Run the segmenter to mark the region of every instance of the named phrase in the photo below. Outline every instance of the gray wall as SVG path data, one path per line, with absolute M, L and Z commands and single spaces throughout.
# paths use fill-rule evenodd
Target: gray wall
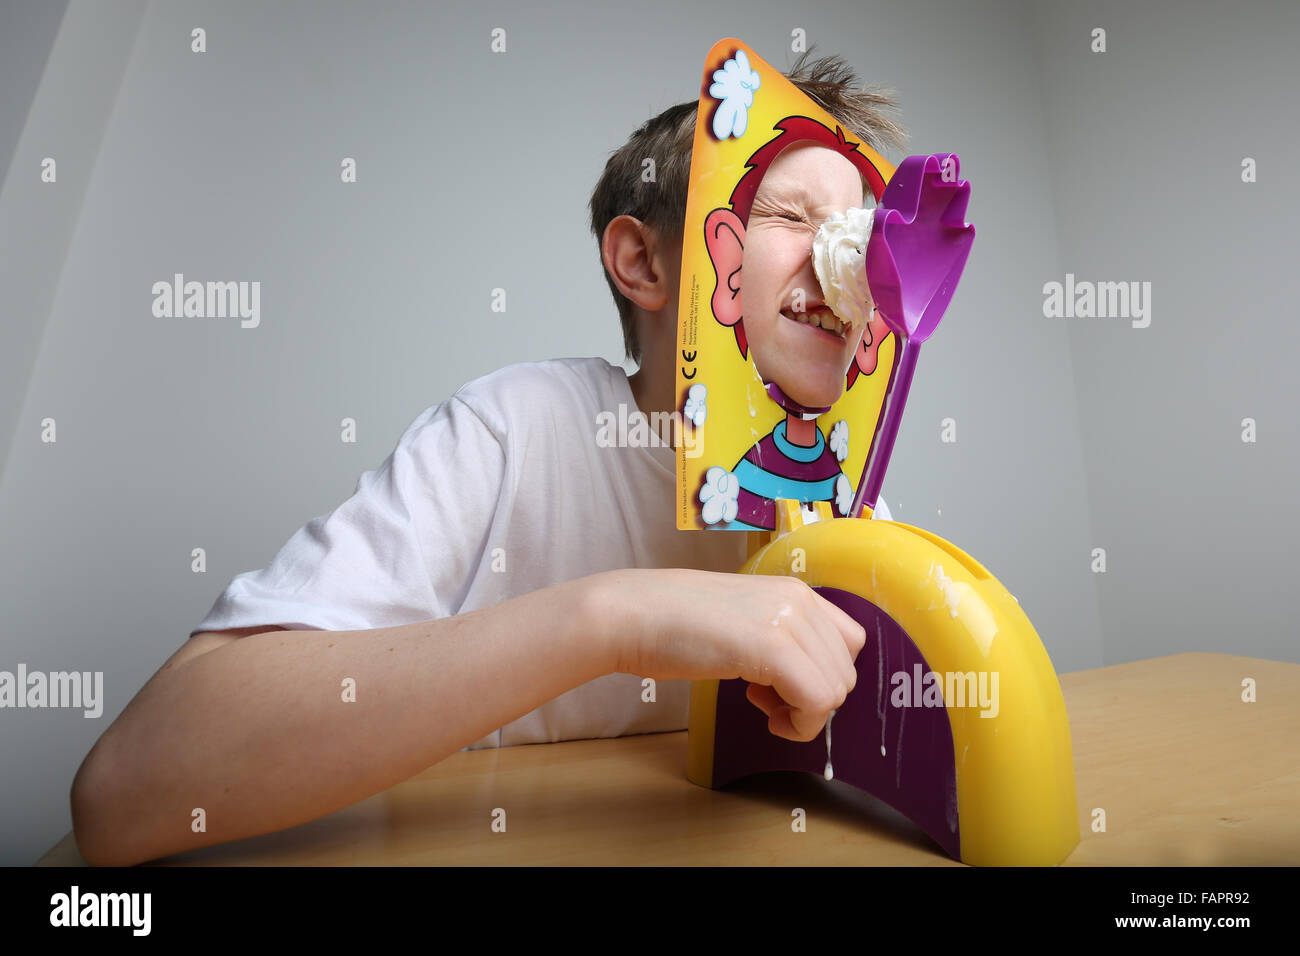
M 1066 319 L 1086 472 L 1090 545 L 1107 548 L 1107 573 L 1096 577 L 1106 664 L 1180 650 L 1212 650 L 1290 661 L 1300 660 L 1294 610 L 1284 596 L 1294 592 L 1288 551 L 1300 522 L 1300 431 L 1293 364 L 1300 345 L 1295 182 L 1300 145 L 1296 98 L 1300 93 L 1300 6 L 1290 0 L 1228 4 L 1201 1 L 1172 4 L 1035 5 L 1041 72 L 1059 251 L 1056 276 L 1152 282 L 1152 324 L 1141 330 L 1122 320 Z M 1091 54 L 1084 39 L 1098 25 L 1108 26 L 1106 54 Z M 1242 183 L 1242 159 L 1257 160 L 1257 182 Z M 1257 442 L 1242 443 L 1242 420 L 1257 421 Z
M 1281 613 L 1280 529 L 1296 526 L 1295 465 L 1283 453 L 1298 426 L 1281 393 L 1296 281 L 1281 214 L 1287 158 L 1297 154 L 1286 98 L 1295 85 L 1296 14 L 1260 2 L 1187 22 L 1184 3 L 1078 12 L 1066 3 L 660 3 L 597 11 L 580 4 L 490 4 L 454 10 L 395 3 L 381 14 L 344 3 L 72 3 L 57 31 L 26 2 L 0 7 L 4 78 L 15 34 L 23 51 L 29 103 L 4 101 L 0 135 L 25 110 L 22 130 L 3 145 L 0 378 L 0 668 L 104 670 L 106 703 L 100 720 L 60 711 L 0 711 L 0 863 L 31 863 L 69 829 L 66 790 L 90 745 L 195 624 L 234 574 L 264 566 L 294 530 L 343 501 L 416 416 L 469 379 L 509 363 L 576 354 L 622 360 L 620 328 L 585 225 L 586 201 L 607 156 L 648 115 L 694 96 L 704 54 L 717 38 L 735 34 L 783 68 L 793 27 L 899 91 L 914 153 L 958 151 L 973 188 L 974 253 L 946 322 L 924 350 L 884 493 L 897 519 L 928 527 L 979 557 L 1023 603 L 1060 671 L 1204 648 L 1298 661 Z M 150 284 L 177 271 L 194 278 L 262 281 L 261 327 L 241 330 L 237 319 L 154 319 Z M 1069 272 L 1093 280 L 1151 280 L 1153 323 L 1044 318 L 1042 285 Z M 504 334 L 487 305 L 495 286 L 509 290 Z M 359 184 L 338 183 L 341 157 L 358 158 Z M 1108 53 L 1087 52 L 1092 26 L 1108 27 Z M 56 187 L 37 180 L 44 155 L 60 162 Z M 1240 183 L 1241 155 L 1259 160 L 1260 182 Z M 508 30 L 508 53 L 488 53 L 489 30 Z M 189 30 L 207 28 L 208 53 L 189 53 Z M 1260 442 L 1242 445 L 1239 421 L 1257 418 Z M 358 443 L 339 442 L 340 418 L 359 422 Z M 58 443 L 39 441 L 44 417 L 58 420 Z M 957 443 L 940 443 L 940 420 L 957 420 Z M 1090 571 L 1092 548 L 1107 548 L 1107 573 Z M 189 570 L 193 547 L 208 552 L 207 573 Z

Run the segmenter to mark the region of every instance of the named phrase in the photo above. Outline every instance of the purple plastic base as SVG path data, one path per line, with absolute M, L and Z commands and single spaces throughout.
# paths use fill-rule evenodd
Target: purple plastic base
M 953 741 L 945 707 L 891 706 L 891 675 L 903 671 L 911 681 L 919 664 L 922 677 L 930 671 L 917 647 L 899 625 L 877 607 L 858 595 L 834 588 L 813 589 L 856 619 L 866 631 L 866 644 L 856 660 L 857 684 L 831 722 L 833 776 L 885 801 L 925 831 L 952 858 L 961 859 Z M 773 771 L 804 771 L 823 775 L 827 757 L 825 731 L 812 741 L 801 743 L 774 736 L 767 728 L 767 717 L 746 699 L 746 682 L 742 680 L 719 681 L 712 786 L 719 787 L 752 774 Z

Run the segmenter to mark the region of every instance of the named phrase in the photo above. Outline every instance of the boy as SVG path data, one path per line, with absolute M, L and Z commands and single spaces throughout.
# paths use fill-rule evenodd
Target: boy
M 690 680 L 744 678 L 772 733 L 800 742 L 813 739 L 855 684 L 854 660 L 866 640 L 860 625 L 795 578 L 738 575 L 747 535 L 677 532 L 673 520 L 673 452 L 669 447 L 603 448 L 595 440 L 597 417 L 624 402 L 645 413 L 675 410 L 673 374 L 681 242 L 696 102 L 673 107 L 644 125 L 609 161 L 591 200 L 592 225 L 636 373 L 630 377 L 601 359 L 568 359 L 512 366 L 471 382 L 415 419 L 380 469 L 362 475 L 353 498 L 298 531 L 263 571 L 238 575 L 185 643 L 146 684 L 90 751 L 74 781 L 71 796 L 75 838 L 87 863 L 124 865 L 297 825 L 343 808 L 410 777 L 460 749 L 684 728 Z M 805 53 L 788 76 L 857 136 L 877 149 L 901 146 L 901 131 L 881 113 L 889 98 L 857 88 L 853 71 L 833 57 L 809 64 Z M 789 356 L 790 387 L 824 391 L 826 358 Z M 839 168 L 832 195 L 815 195 L 820 214 L 845 201 L 862 204 Z M 656 156 L 658 183 L 641 182 L 641 162 Z M 657 680 L 657 702 L 641 701 L 642 677 Z M 190 830 L 194 807 L 206 809 L 207 832 Z

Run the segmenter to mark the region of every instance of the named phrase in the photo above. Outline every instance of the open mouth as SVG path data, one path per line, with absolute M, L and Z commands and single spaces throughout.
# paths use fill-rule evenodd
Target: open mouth
M 812 330 L 838 342 L 842 344 L 845 340 L 848 326 L 843 322 L 828 308 L 824 306 L 820 306 L 805 312 L 794 312 L 782 310 L 781 315 L 789 320 L 808 327 Z

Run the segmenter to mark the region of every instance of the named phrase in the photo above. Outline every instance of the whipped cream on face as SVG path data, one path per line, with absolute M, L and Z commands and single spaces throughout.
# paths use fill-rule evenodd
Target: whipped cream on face
M 850 207 L 844 213 L 834 212 L 820 227 L 813 241 L 813 265 L 828 308 L 849 327 L 848 335 L 855 338 L 865 328 L 870 316 L 871 300 L 865 269 L 865 256 L 873 225 L 875 210 Z

